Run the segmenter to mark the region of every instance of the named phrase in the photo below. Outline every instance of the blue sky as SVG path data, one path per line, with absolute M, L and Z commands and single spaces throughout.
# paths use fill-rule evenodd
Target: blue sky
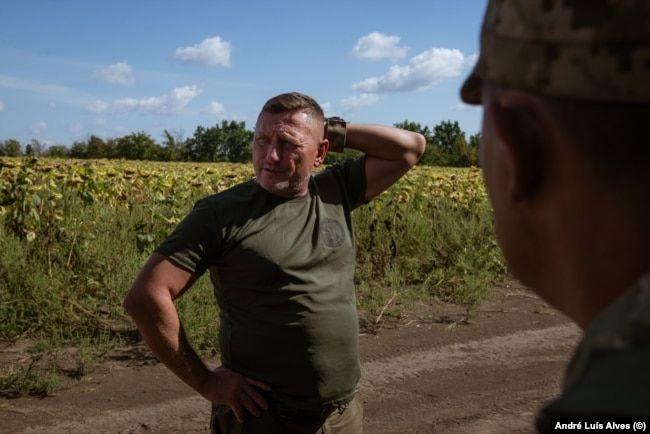
M 165 129 L 178 137 L 192 137 L 197 126 L 209 127 L 224 120 L 244 121 L 252 130 L 260 107 L 271 96 L 288 91 L 305 92 L 320 102 L 328 116 L 341 115 L 351 122 L 391 124 L 407 120 L 431 127 L 444 120 L 457 121 L 468 136 L 480 130 L 481 110 L 461 103 L 457 91 L 476 60 L 479 48 L 479 31 L 486 0 L 426 0 L 416 1 L 374 0 L 313 2 L 301 1 L 166 1 L 20 0 L 3 5 L 0 50 L 0 140 L 18 139 L 24 146 L 34 138 L 47 145 L 70 145 L 75 141 L 87 139 L 91 134 L 107 139 L 143 131 L 160 143 Z

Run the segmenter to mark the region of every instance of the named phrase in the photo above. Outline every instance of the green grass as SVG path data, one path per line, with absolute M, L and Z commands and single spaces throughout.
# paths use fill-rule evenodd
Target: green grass
M 505 274 L 505 267 L 499 250 L 494 238 L 493 228 L 489 211 L 472 212 L 449 201 L 440 199 L 424 207 L 391 203 L 388 196 L 386 206 L 369 206 L 354 212 L 358 246 L 357 259 L 357 285 L 359 312 L 363 324 L 374 325 L 379 316 L 384 319 L 401 317 L 416 302 L 446 301 L 463 305 L 470 315 L 479 303 L 491 294 L 494 282 Z

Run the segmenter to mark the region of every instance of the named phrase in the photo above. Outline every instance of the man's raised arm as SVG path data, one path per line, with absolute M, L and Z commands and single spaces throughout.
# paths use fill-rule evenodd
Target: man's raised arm
M 386 126 L 371 124 L 347 124 L 345 138 L 345 147 L 363 152 L 366 156 L 366 178 L 367 186 L 365 199 L 370 200 L 377 196 L 392 185 L 418 162 L 425 149 L 425 138 L 421 134 L 402 129 Z

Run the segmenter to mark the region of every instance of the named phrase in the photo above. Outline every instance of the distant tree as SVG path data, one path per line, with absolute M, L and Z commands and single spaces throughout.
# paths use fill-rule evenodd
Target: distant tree
M 247 162 L 251 160 L 252 154 L 252 146 L 253 132 L 246 129 L 245 122 L 227 121 L 223 119 L 222 124 L 207 128 L 198 125 L 193 137 L 186 140 L 186 152 L 192 161 L 215 162 L 223 161 L 236 162 Z
M 480 140 L 480 135 L 477 135 L 470 137 L 470 142 L 467 142 L 464 134 L 456 137 L 450 155 L 449 153 L 448 165 L 458 167 L 463 167 L 478 166 L 478 143 Z
M 88 158 L 88 142 L 81 142 L 75 141 L 72 145 L 69 152 L 69 157 L 79 159 L 84 159 Z
M 203 162 L 215 161 L 216 157 L 216 141 L 205 127 L 198 125 L 195 131 L 193 137 L 188 139 L 186 143 L 186 152 L 189 160 Z
M 474 149 L 478 149 L 479 147 L 481 136 L 481 135 L 480 131 L 475 134 L 471 136 L 470 137 L 468 145 L 472 148 Z
M 41 155 L 45 149 L 45 145 L 40 142 L 40 141 L 36 139 L 32 139 L 29 144 L 26 145 L 25 150 L 25 154 L 26 156 L 35 157 L 41 156 Z
M 117 148 L 117 139 L 111 138 L 104 141 L 103 151 L 101 153 L 101 158 L 105 158 L 109 159 L 116 158 Z
M 116 140 L 116 145 L 115 156 L 118 158 L 123 158 L 129 160 L 160 160 L 161 148 L 148 134 L 142 132 L 132 133 Z
M 246 129 L 245 122 L 238 122 L 232 121 L 228 124 L 223 119 L 221 128 L 223 145 L 227 161 L 241 163 L 250 162 L 252 159 L 252 143 L 254 132 Z
M 42 156 L 46 157 L 55 158 L 66 158 L 70 156 L 70 150 L 66 146 L 62 145 L 53 145 L 48 147 L 42 155 Z
M 476 166 L 480 166 L 479 152 L 479 148 L 481 137 L 481 135 L 480 130 L 479 132 L 471 136 L 470 137 L 468 144 L 469 149 L 475 152 L 476 158 Z
M 86 141 L 86 158 L 90 159 L 94 159 L 101 158 L 103 153 L 104 144 L 104 140 L 92 134 Z
M 114 140 L 105 141 L 99 137 L 92 135 L 87 140 L 86 154 L 86 158 L 92 159 L 107 158 L 113 158 L 115 153 L 116 145 Z
M 461 129 L 457 121 L 453 122 L 449 121 L 443 121 L 433 127 L 433 135 L 432 140 L 433 144 L 439 148 L 444 152 L 449 153 L 453 152 L 455 144 L 460 137 L 464 138 L 465 134 Z
M 7 139 L 3 141 L 5 142 L 0 142 L 0 156 L 16 157 L 21 155 L 21 150 L 22 146 L 21 146 L 20 142 L 14 139 Z
M 464 135 L 455 137 L 452 149 L 448 156 L 447 165 L 457 167 L 466 167 L 474 165 L 477 158 L 476 152 L 473 152 L 468 146 Z
M 165 161 L 178 161 L 184 159 L 184 151 L 183 149 L 185 145 L 183 138 L 183 131 L 173 133 L 166 129 L 163 131 L 163 137 L 161 159 Z
M 440 148 L 432 144 L 431 141 L 427 141 L 425 145 L 425 150 L 422 156 L 418 162 L 417 165 L 436 166 L 443 166 L 447 165 L 447 158 L 441 150 Z
M 469 146 L 466 140 L 465 134 L 460 127 L 457 121 L 443 121 L 433 128 L 432 144 L 436 147 L 440 154 L 442 161 L 442 165 L 462 167 L 470 166 L 478 164 L 478 158 L 477 149 Z

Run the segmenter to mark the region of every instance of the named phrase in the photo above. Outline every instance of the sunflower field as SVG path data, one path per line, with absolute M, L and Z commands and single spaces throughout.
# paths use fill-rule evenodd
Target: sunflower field
M 156 162 L 113 160 L 33 159 L 0 157 L 0 318 L 0 340 L 14 341 L 23 337 L 70 343 L 123 339 L 133 333 L 135 327 L 121 309 L 121 302 L 136 274 L 150 253 L 173 229 L 199 198 L 218 192 L 254 177 L 252 164 Z M 357 247 L 356 283 L 359 315 L 362 326 L 375 327 L 380 323 L 407 315 L 414 302 L 448 301 L 465 306 L 469 314 L 490 293 L 494 280 L 503 277 L 506 271 L 493 235 L 491 211 L 479 169 L 416 166 L 396 184 L 377 198 L 353 213 Z M 179 310 L 197 348 L 205 353 L 216 353 L 215 307 L 208 279 L 200 278 L 196 290 L 190 291 L 178 301 Z

